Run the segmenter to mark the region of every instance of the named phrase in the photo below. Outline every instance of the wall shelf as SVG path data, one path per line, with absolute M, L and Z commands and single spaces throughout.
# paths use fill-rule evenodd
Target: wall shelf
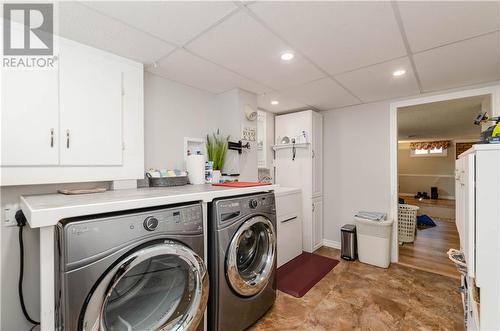
M 295 147 L 296 148 L 309 148 L 310 144 L 311 143 L 299 143 L 293 144 L 289 143 L 291 144 L 282 144 L 274 145 L 272 146 L 273 150 L 275 150 L 286 149 Z

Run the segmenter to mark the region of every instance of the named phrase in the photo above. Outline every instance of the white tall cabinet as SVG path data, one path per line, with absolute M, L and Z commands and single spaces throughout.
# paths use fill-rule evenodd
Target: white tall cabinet
M 1 99 L 1 185 L 41 184 L 143 178 L 143 65 L 139 63 L 63 38 L 59 38 L 54 69 L 22 70 L 2 70 Z
M 500 145 L 475 145 L 460 156 L 456 162 L 456 221 L 460 239 L 460 245 L 465 257 L 467 265 L 467 276 L 462 278 L 464 307 L 467 330 L 500 330 Z M 480 304 L 476 300 L 477 296 L 476 285 L 480 295 Z
M 276 143 L 274 147 L 275 153 L 276 183 L 282 186 L 300 188 L 302 192 L 303 210 L 303 251 L 311 252 L 322 246 L 323 242 L 323 170 L 322 165 L 323 143 L 323 119 L 321 114 L 311 110 L 275 116 L 275 131 Z M 288 140 L 288 144 L 284 143 Z

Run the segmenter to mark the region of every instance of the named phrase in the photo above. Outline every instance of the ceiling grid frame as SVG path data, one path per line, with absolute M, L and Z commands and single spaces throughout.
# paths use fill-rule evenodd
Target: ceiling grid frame
M 107 18 L 118 22 L 128 27 L 141 33 L 143 33 L 149 36 L 167 44 L 174 48 L 174 50 L 178 48 L 180 46 L 172 42 L 165 40 L 162 38 L 154 34 L 139 28 L 124 21 L 118 18 L 109 15 L 93 7 L 87 5 L 82 1 L 74 1 L 74 3 L 84 7 L 98 14 Z
M 298 53 L 302 57 L 311 64 L 326 76 L 322 78 L 327 77 L 331 79 L 350 94 L 352 96 L 358 100 L 360 105 L 365 102 L 362 99 L 356 95 L 342 84 L 333 76 L 320 67 L 301 51 L 298 50 L 294 45 L 277 33 L 270 27 L 255 13 L 251 9 L 246 6 L 248 5 L 243 5 L 244 11 L 252 18 L 260 24 L 266 29 L 278 38 L 285 42 L 286 44 L 290 45 L 294 52 Z M 301 84 L 304 85 L 306 84 Z
M 237 13 L 242 12 L 249 16 L 269 32 L 289 46 L 299 55 L 322 73 L 325 77 L 311 80 L 297 85 L 296 89 L 322 79 L 329 78 L 359 102 L 358 104 L 367 103 L 364 100 L 343 84 L 336 77 L 337 75 L 355 71 L 366 68 L 382 64 L 405 57 L 401 56 L 391 59 L 334 74 L 330 74 L 324 70 L 307 56 L 299 49 L 295 47 L 272 28 L 249 7 L 254 1 L 245 2 L 231 1 L 236 6 L 227 14 L 199 32 L 188 40 L 181 44 L 176 43 L 169 41 L 143 29 L 137 27 L 128 23 L 122 19 L 103 12 L 86 4 L 81 1 L 74 2 L 106 18 L 120 23 L 129 28 L 146 35 L 174 48 L 157 60 L 145 65 L 146 69 L 152 64 L 170 56 L 175 52 L 181 49 L 202 60 L 207 62 L 244 79 L 255 83 L 269 90 L 269 93 L 274 93 L 293 100 L 286 95 L 286 89 L 276 89 L 229 68 L 222 64 L 212 61 L 189 50 L 185 47 Z M 406 53 L 411 65 L 412 70 L 418 85 L 420 93 L 427 91 L 422 87 L 422 82 L 413 57 L 415 55 L 466 41 L 491 34 L 498 33 L 500 46 L 500 26 L 496 29 L 441 44 L 414 52 L 411 51 L 411 46 L 405 28 L 398 1 L 392 0 L 390 2 L 397 22 L 397 26 L 405 47 Z M 308 103 L 301 100 L 296 100 L 301 104 L 315 109 L 315 107 Z M 206 91 L 205 89 L 176 81 L 179 83 L 197 88 Z M 500 76 L 500 49 L 498 56 L 499 62 L 499 78 Z M 500 18 L 500 6 L 498 6 L 498 14 Z M 160 77 L 169 78 L 155 73 L 154 74 Z M 393 99 L 388 97 L 379 101 Z M 330 109 L 341 108 L 344 106 L 332 108 Z
M 159 62 L 164 59 L 166 58 L 174 52 L 179 49 L 182 49 L 204 60 L 205 60 L 209 61 L 200 56 L 189 51 L 186 47 L 188 45 L 209 31 L 222 23 L 240 11 L 240 7 L 236 7 L 235 9 L 202 31 L 198 33 L 193 37 L 191 38 L 181 45 L 179 45 L 171 52 L 162 57 L 155 61 L 155 62 Z M 229 69 L 222 67 L 224 66 L 218 65 L 225 69 L 227 70 Z M 243 77 L 248 79 L 247 77 L 241 76 Z M 217 65 L 219 64 L 214 63 L 212 63 Z M 232 72 L 236 74 L 238 73 L 234 72 Z
M 391 4 L 399 30 L 402 39 L 411 65 L 413 73 L 415 77 L 421 95 L 423 93 L 423 89 L 421 81 L 413 57 L 409 43 L 403 23 L 401 15 L 398 4 L 395 0 L 391 0 Z

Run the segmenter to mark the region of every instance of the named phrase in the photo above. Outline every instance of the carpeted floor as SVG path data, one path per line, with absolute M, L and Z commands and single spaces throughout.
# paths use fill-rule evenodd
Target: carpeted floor
M 459 280 L 394 264 L 387 270 L 355 262 L 342 261 L 331 271 L 302 298 L 296 298 L 278 291 L 277 300 L 269 312 L 249 330 L 418 330 L 463 330 L 463 310 L 460 295 L 457 291 Z M 339 260 L 339 250 L 323 247 L 315 253 Z

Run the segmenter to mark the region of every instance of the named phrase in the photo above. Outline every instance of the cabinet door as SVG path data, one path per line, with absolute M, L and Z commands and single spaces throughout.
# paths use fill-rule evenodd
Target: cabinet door
M 455 220 L 461 243 L 462 243 L 462 236 L 463 238 L 462 227 L 463 222 L 462 219 L 462 211 L 464 203 L 463 198 L 463 193 L 462 195 L 463 190 L 462 188 L 460 176 L 462 169 L 463 158 L 461 157 L 455 161 L 455 193 L 456 201 L 455 216 Z
M 13 70 L 2 70 L 1 75 L 1 154 L 1 166 L 55 165 L 59 163 L 57 139 L 59 135 L 58 128 L 58 74 L 56 69 L 32 70 L 17 69 Z
M 313 118 L 312 125 L 313 123 L 312 158 L 312 196 L 315 197 L 321 196 L 323 192 L 323 163 L 322 159 L 323 151 L 323 119 L 321 114 L 313 112 Z
M 319 248 L 323 245 L 323 203 L 322 198 L 317 198 L 312 200 L 312 211 L 313 215 L 312 220 L 313 220 L 312 224 L 313 228 L 313 249 L 315 250 Z
M 80 45 L 67 42 L 61 42 L 60 73 L 60 126 L 62 135 L 60 141 L 61 155 L 61 165 L 122 165 L 122 92 L 123 74 L 119 64 L 102 52 Z
M 463 158 L 463 167 L 464 169 L 462 181 L 463 198 L 462 202 L 463 206 L 463 220 L 464 242 L 462 246 L 467 264 L 468 277 L 475 277 L 475 236 L 476 238 L 475 229 L 475 192 L 475 153 L 471 153 Z
M 303 242 L 302 217 L 302 198 L 301 193 L 294 193 L 292 194 L 276 195 L 276 207 L 277 229 L 277 266 L 279 267 L 302 253 Z

